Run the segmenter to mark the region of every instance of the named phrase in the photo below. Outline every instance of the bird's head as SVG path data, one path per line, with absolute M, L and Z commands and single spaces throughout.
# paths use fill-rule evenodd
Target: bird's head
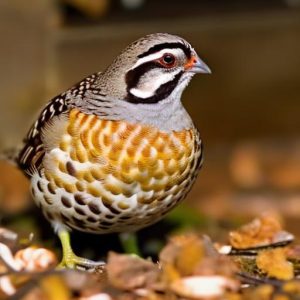
M 211 73 L 209 67 L 202 61 L 189 43 L 182 38 L 177 36 L 163 33 L 154 33 L 146 36 L 134 42 L 124 49 L 121 53 L 108 68 L 104 74 L 107 84 L 106 88 L 110 89 L 109 94 L 125 100 L 132 103 L 138 103 L 147 104 L 156 103 L 171 98 L 179 99 L 184 89 L 194 74 L 199 73 Z

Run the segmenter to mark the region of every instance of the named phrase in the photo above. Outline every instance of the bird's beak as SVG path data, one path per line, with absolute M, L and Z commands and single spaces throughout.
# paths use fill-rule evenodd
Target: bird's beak
M 188 72 L 196 73 L 211 74 L 211 70 L 210 69 L 197 55 L 193 55 L 188 62 L 184 65 L 184 69 Z

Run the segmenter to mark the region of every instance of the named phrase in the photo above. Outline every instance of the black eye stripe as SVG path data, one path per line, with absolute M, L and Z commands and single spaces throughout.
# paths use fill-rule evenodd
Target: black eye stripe
M 152 69 L 157 68 L 157 67 L 162 68 L 162 66 L 157 62 L 153 61 L 149 61 L 149 62 L 144 63 L 129 71 L 127 73 L 125 77 L 125 81 L 127 86 L 127 91 L 128 91 L 132 88 L 136 87 L 142 75 L 143 75 Z
M 191 58 L 192 52 L 191 54 L 191 50 L 187 45 L 177 42 L 173 42 L 175 43 L 164 43 L 155 45 L 145 52 L 139 55 L 138 54 L 138 58 L 142 58 L 157 52 L 164 49 L 174 49 L 178 48 L 182 50 L 185 54 L 188 59 Z
M 131 103 L 140 104 L 150 104 L 157 103 L 165 99 L 170 95 L 177 85 L 180 79 L 184 72 L 182 71 L 176 75 L 172 81 L 167 82 L 163 84 L 156 90 L 154 95 L 150 97 L 146 98 L 140 98 L 135 96 L 130 93 L 128 89 L 127 90 L 127 95 L 126 100 Z

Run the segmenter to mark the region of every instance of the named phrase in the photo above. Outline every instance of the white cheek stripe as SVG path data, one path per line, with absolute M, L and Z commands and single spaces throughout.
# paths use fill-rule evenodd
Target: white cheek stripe
M 153 96 L 158 88 L 165 83 L 172 81 L 175 77 L 180 71 L 179 69 L 179 71 L 172 73 L 165 73 L 159 74 L 159 76 L 154 77 L 153 80 L 147 82 L 147 84 L 142 84 L 137 87 L 133 88 L 131 88 L 129 92 L 136 97 L 144 99 Z
M 153 96 L 153 92 L 151 91 L 145 91 L 134 88 L 132 88 L 131 90 L 130 88 L 130 93 L 135 96 L 139 98 L 145 99 L 150 97 Z
M 165 53 L 170 53 L 174 55 L 175 57 L 179 57 L 180 55 L 184 54 L 183 50 L 179 48 L 171 49 L 166 49 L 168 48 L 161 50 L 160 51 L 142 58 L 138 59 L 138 60 L 133 66 L 130 70 L 134 69 L 140 65 L 145 63 L 151 61 L 161 58 Z

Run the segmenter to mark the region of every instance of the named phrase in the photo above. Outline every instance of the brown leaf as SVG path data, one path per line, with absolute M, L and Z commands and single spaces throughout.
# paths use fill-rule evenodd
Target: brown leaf
M 219 255 L 216 257 L 205 257 L 199 264 L 195 266 L 194 274 L 197 275 L 207 275 L 205 276 L 211 275 L 209 276 L 216 275 L 222 275 L 228 277 L 234 277 L 235 274 L 238 270 L 237 266 L 230 257 L 223 255 Z
M 299 245 L 294 245 L 287 248 L 286 253 L 288 258 L 292 260 L 296 260 L 300 261 L 300 245 L 298 244 Z
M 204 256 L 205 249 L 204 248 L 203 242 L 198 236 L 194 235 L 183 235 L 181 236 L 177 236 L 172 238 L 168 244 L 163 249 L 160 254 L 160 262 L 164 271 L 164 274 L 168 276 L 168 281 L 172 281 L 182 276 L 192 275 L 195 269 L 195 268 L 200 262 Z
M 40 285 L 40 286 L 46 297 L 46 299 L 51 300 L 57 300 L 55 299 L 64 300 L 69 300 L 71 297 L 71 291 L 67 288 L 66 284 L 62 278 L 60 276 L 56 275 L 51 275 L 53 276 L 47 276 L 41 280 Z
M 284 241 L 289 241 L 294 238 L 292 235 L 282 230 L 282 226 L 278 217 L 274 215 L 263 215 L 260 217 L 255 219 L 251 222 L 243 226 L 239 229 L 235 231 L 230 232 L 229 237 L 230 244 L 237 249 L 244 249 L 265 246 Z
M 292 295 L 296 295 L 299 296 L 300 294 L 300 284 L 299 280 L 292 280 L 294 281 L 290 281 L 284 284 L 282 290 L 283 288 L 283 291 Z
M 294 271 L 292 263 L 288 261 L 286 256 L 286 252 L 284 248 L 278 248 L 274 249 L 266 250 L 259 252 L 256 258 L 257 267 L 265 273 L 270 277 L 274 277 L 278 279 L 285 280 L 291 280 L 294 276 Z
M 107 268 L 106 266 L 109 281 L 114 287 L 125 290 L 130 290 L 150 286 L 155 283 L 158 279 L 160 272 L 157 265 L 156 265 L 150 261 L 145 260 L 139 257 L 131 255 L 127 255 L 117 254 L 113 252 L 110 252 L 108 257 Z
M 75 298 L 79 300 L 92 298 L 95 295 L 101 294 L 104 292 L 108 285 L 106 274 L 106 272 L 101 273 L 93 272 L 87 272 L 67 269 L 62 272 L 63 279 L 68 287 L 72 292 L 74 294 L 78 295 L 79 298 Z
M 261 285 L 254 289 L 247 289 L 244 294 L 244 297 L 241 299 L 254 300 L 271 300 L 274 292 L 274 290 L 273 286 L 269 285 Z

